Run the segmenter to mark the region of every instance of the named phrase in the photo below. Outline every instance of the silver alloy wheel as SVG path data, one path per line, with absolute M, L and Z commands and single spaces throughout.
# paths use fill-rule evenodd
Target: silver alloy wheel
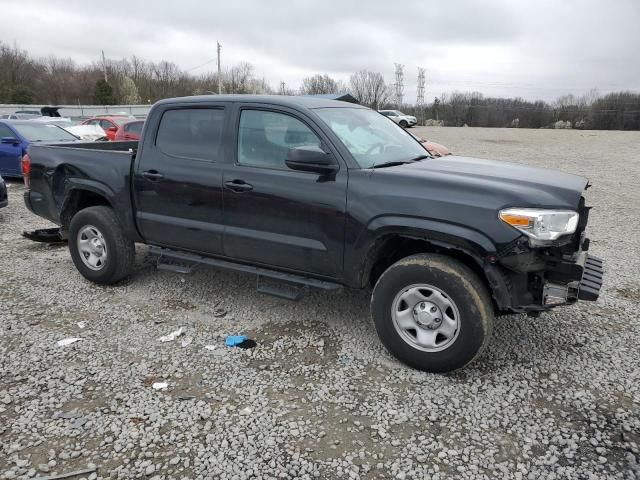
M 431 285 L 425 284 L 414 284 L 403 289 L 396 296 L 392 304 L 392 317 L 395 328 L 402 338 L 414 348 L 428 352 L 436 352 L 444 350 L 454 343 L 460 331 L 460 314 L 455 302 L 441 290 Z
M 77 236 L 77 244 L 81 259 L 86 266 L 92 270 L 96 271 L 100 270 L 105 266 L 107 258 L 107 244 L 101 232 L 95 227 L 91 225 L 85 225 L 79 232 Z

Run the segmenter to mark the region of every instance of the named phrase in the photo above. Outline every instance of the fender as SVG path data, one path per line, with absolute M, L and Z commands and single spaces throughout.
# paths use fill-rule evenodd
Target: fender
M 408 216 L 385 215 L 374 218 L 366 227 L 362 229 L 355 242 L 349 247 L 350 253 L 345 252 L 345 276 L 346 283 L 362 286 L 366 285 L 377 252 L 387 238 L 391 236 L 400 236 L 427 241 L 436 246 L 459 250 L 471 257 L 483 267 L 485 263 L 485 258 L 496 253 L 496 246 L 488 237 L 477 231 L 464 226 L 440 221 Z
M 394 236 L 401 236 L 426 241 L 434 246 L 457 250 L 472 258 L 484 272 L 486 281 L 490 287 L 492 296 L 500 309 L 507 309 L 511 304 L 508 287 L 497 266 L 486 259 L 496 254 L 497 250 L 496 246 L 490 238 L 478 231 L 461 225 L 423 218 L 406 216 L 381 216 L 375 218 L 362 230 L 355 243 L 350 247 L 352 251 L 345 255 L 345 283 L 361 288 L 366 286 L 378 253 L 383 246 L 387 238 Z M 347 259 L 352 259 L 349 265 Z
M 58 212 L 60 220 L 64 227 L 68 227 L 70 220 L 65 213 L 69 210 L 73 211 L 76 207 L 73 203 L 76 193 L 85 192 L 90 192 L 103 198 L 114 211 L 127 236 L 136 241 L 141 241 L 135 226 L 134 220 L 131 214 L 131 209 L 128 196 L 117 195 L 109 186 L 104 183 L 86 178 L 70 177 L 66 177 L 64 183 L 64 187 L 63 199 Z

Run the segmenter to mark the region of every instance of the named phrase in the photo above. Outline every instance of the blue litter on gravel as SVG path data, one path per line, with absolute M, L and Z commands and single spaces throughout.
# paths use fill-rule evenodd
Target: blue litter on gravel
M 226 336 L 225 342 L 226 346 L 230 347 L 234 347 L 237 346 L 246 340 L 247 340 L 247 337 L 243 335 L 232 335 L 227 337 Z

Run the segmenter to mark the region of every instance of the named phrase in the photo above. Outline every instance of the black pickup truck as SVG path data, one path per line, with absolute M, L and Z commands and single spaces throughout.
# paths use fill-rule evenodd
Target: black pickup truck
M 371 308 L 374 324 L 383 343 L 395 356 L 413 367 L 431 371 L 448 371 L 464 366 L 476 358 L 490 338 L 494 314 L 524 311 L 534 316 L 556 306 L 597 299 L 602 281 L 602 261 L 585 253 L 590 243 L 585 236 L 588 212 L 582 193 L 588 184 L 586 178 L 527 166 L 454 156 L 432 159 L 411 135 L 375 111 L 348 103 L 301 97 L 232 95 L 179 98 L 157 102 L 147 117 L 140 142 L 32 146 L 23 160 L 26 205 L 31 211 L 60 225 L 75 265 L 84 277 L 99 284 L 116 283 L 131 272 L 136 242 L 149 244 L 151 253 L 159 256 L 159 267 L 181 271 L 199 264 L 252 273 L 271 284 L 302 285 L 330 289 L 342 288 L 372 289 Z

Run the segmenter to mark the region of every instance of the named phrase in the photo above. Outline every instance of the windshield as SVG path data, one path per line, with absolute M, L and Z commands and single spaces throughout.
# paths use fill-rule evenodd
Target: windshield
M 78 138 L 56 125 L 48 124 L 41 124 L 37 123 L 29 124 L 25 123 L 23 124 L 14 124 L 13 126 L 21 136 L 31 142 L 50 141 L 74 141 Z
M 328 125 L 344 144 L 361 168 L 368 168 L 381 164 L 391 162 L 403 162 L 425 155 L 425 150 L 410 134 L 390 120 L 377 112 L 368 109 L 354 108 L 322 108 L 314 110 Z

